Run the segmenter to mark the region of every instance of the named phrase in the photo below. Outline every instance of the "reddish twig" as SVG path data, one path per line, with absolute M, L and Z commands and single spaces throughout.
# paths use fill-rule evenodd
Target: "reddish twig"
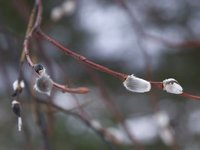
M 193 95 L 186 92 L 182 92 L 184 93 L 180 94 L 181 96 L 187 98 L 196 100 L 200 100 L 200 96 L 196 95 Z M 158 89 L 163 89 L 163 83 L 162 82 L 158 82 L 150 81 L 150 82 L 153 88 L 154 87 Z
M 83 122 L 86 126 L 93 130 L 103 141 L 104 142 L 108 145 L 108 149 L 111 150 L 115 150 L 115 149 L 108 139 L 106 139 L 106 136 L 113 136 L 108 133 L 107 132 L 104 128 L 96 128 L 92 125 L 91 121 L 87 119 L 87 118 L 82 115 L 78 113 L 72 112 L 74 111 L 67 110 L 61 107 L 60 107 L 53 103 L 49 103 L 46 101 L 41 100 L 37 99 L 37 102 L 40 103 L 47 105 L 49 105 L 54 108 L 60 111 L 61 112 L 66 113 L 64 114 L 70 115 L 78 119 Z M 114 139 L 115 139 L 115 137 L 111 137 Z M 115 140 L 111 141 L 114 142 L 114 141 Z
M 40 30 L 37 30 L 37 33 L 42 37 L 51 43 L 60 50 L 62 51 L 66 54 L 72 57 L 80 62 L 89 66 L 94 69 L 108 74 L 112 76 L 117 78 L 122 81 L 125 81 L 128 76 L 127 74 L 122 73 L 114 71 L 108 68 L 93 62 L 89 60 L 85 57 L 81 55 L 76 53 L 65 47 L 57 41 L 50 37 Z M 149 81 L 154 88 L 161 89 L 163 90 L 163 84 L 162 82 L 154 81 Z M 192 99 L 199 100 L 200 100 L 200 96 L 196 96 L 191 94 L 182 93 L 181 96 Z
M 92 77 L 95 82 L 99 85 L 99 89 L 102 96 L 102 100 L 106 106 L 109 111 L 113 114 L 116 120 L 120 123 L 121 123 L 122 126 L 127 136 L 133 144 L 135 144 L 136 149 L 139 150 L 144 150 L 144 149 L 141 143 L 137 140 L 133 134 L 134 133 L 131 133 L 128 126 L 125 121 L 123 114 L 121 113 L 112 99 L 108 93 L 104 85 L 104 84 L 99 76 L 95 74 L 92 74 Z
M 25 57 L 30 67 L 34 68 L 35 64 L 32 60 L 29 54 L 29 44 L 30 40 L 32 37 L 34 31 L 38 28 L 41 23 L 42 13 L 42 5 L 41 0 L 37 0 L 35 5 L 32 11 L 29 21 L 26 34 L 25 37 L 23 45 L 23 49 L 20 62 L 20 71 L 21 73 L 21 68 L 23 64 Z M 59 89 L 63 92 L 69 92 L 81 94 L 87 93 L 89 90 L 88 88 L 84 87 L 77 88 L 71 89 L 66 87 L 66 86 L 53 82 L 53 86 L 58 89 Z M 36 12 L 36 7 L 38 11 Z M 35 23 L 34 21 L 35 18 Z
M 64 85 L 63 85 L 53 82 L 54 87 L 61 90 L 62 92 L 66 92 L 80 94 L 84 94 L 89 92 L 89 89 L 85 87 L 71 88 L 69 88 Z
M 200 100 L 200 96 L 193 95 L 185 92 L 181 94 L 181 96 L 191 99 Z
M 108 68 L 93 62 L 89 60 L 85 57 L 72 51 L 65 47 L 57 41 L 50 37 L 40 30 L 37 30 L 37 33 L 42 37 L 47 40 L 55 46 L 60 50 L 64 52 L 66 54 L 83 63 L 87 65 L 96 70 L 98 70 L 102 72 L 104 72 L 113 76 L 123 81 L 127 78 L 127 75 L 125 74 L 114 71 Z

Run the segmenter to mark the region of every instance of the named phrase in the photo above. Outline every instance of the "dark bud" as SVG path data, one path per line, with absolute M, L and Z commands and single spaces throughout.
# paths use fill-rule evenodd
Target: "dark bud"
M 10 96 L 15 97 L 21 93 L 22 92 L 15 91 L 14 92 L 14 93 Z
M 34 67 L 35 70 L 38 74 L 42 74 L 40 73 L 44 71 L 44 69 L 43 65 L 39 64 L 36 64 Z
M 19 102 L 15 100 L 13 100 L 12 103 L 12 109 L 16 116 L 20 117 L 21 115 L 21 106 Z
M 22 93 L 22 88 L 19 88 L 17 89 L 13 92 L 12 97 L 15 97 Z

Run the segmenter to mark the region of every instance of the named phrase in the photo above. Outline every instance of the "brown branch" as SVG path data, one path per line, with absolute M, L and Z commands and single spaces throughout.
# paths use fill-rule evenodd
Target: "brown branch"
M 185 40 L 180 42 L 175 42 L 171 40 L 169 40 L 165 38 L 160 37 L 146 32 L 143 28 L 141 23 L 140 23 L 136 17 L 136 16 L 130 8 L 129 6 L 128 8 L 127 2 L 124 0 L 114 0 L 116 3 L 122 7 L 130 18 L 131 19 L 131 23 L 135 28 L 136 33 L 138 33 L 145 38 L 149 38 L 155 41 L 161 42 L 163 44 L 173 48 L 199 48 L 200 46 L 200 41 L 199 39 L 193 40 L 194 39 L 189 40 Z
M 35 23 L 34 28 L 38 28 L 41 24 L 42 19 L 42 15 L 43 9 L 42 0 L 37 0 L 38 10 L 36 19 Z
M 80 94 L 84 94 L 89 92 L 89 89 L 85 87 L 71 88 L 69 88 L 64 85 L 63 85 L 53 82 L 53 86 L 58 89 L 59 89 L 63 92 L 66 92 Z
M 57 41 L 50 37 L 40 30 L 37 30 L 37 32 L 41 37 L 45 39 L 51 43 L 60 50 L 64 52 L 65 54 L 70 56 L 82 63 L 87 65 L 96 70 L 98 70 L 105 73 L 109 74 L 123 81 L 127 78 L 127 75 L 125 74 L 114 71 L 108 68 L 93 62 L 89 60 L 85 57 L 81 55 L 76 53 L 65 47 Z
M 191 99 L 200 100 L 200 96 L 194 95 L 193 95 L 185 92 L 181 94 L 181 96 Z
M 99 76 L 95 74 L 92 74 L 92 77 L 95 82 L 99 85 L 99 89 L 102 97 L 102 101 L 103 101 L 107 108 L 114 116 L 116 120 L 120 123 L 121 123 L 122 126 L 127 136 L 134 145 L 136 149 L 137 150 L 144 150 L 144 148 L 140 142 L 135 138 L 134 134 L 131 133 L 128 126 L 125 121 L 125 119 L 123 115 L 117 107 L 113 100 L 110 96 L 106 89 L 104 84 Z
M 31 30 L 32 27 L 34 23 L 34 19 L 36 14 L 36 3 L 35 3 L 33 8 L 31 12 L 31 14 L 29 18 L 28 24 L 25 36 L 25 39 L 23 44 L 23 48 L 20 59 L 19 65 L 18 80 L 19 81 L 21 80 L 22 76 L 22 69 L 24 62 L 24 61 L 26 57 L 29 62 L 30 60 L 30 58 L 27 58 L 28 51 L 27 48 L 29 43 L 28 38 L 29 40 L 28 34 Z M 30 65 L 32 65 L 31 62 Z
M 106 130 L 102 128 L 103 129 L 98 129 L 93 126 L 90 120 L 89 120 L 82 115 L 78 113 L 72 112 L 74 111 L 67 110 L 61 107 L 60 107 L 53 103 L 49 103 L 49 102 L 37 99 L 37 102 L 40 103 L 47 105 L 49 105 L 54 108 L 60 111 L 61 112 L 66 113 L 64 114 L 70 115 L 78 119 L 84 123 L 85 125 L 91 129 L 96 133 L 97 133 L 98 136 L 102 138 L 100 139 L 104 140 L 102 141 L 107 144 L 109 150 L 115 150 L 115 149 L 110 141 L 107 141 L 109 140 L 104 137 L 109 134 L 107 132 Z
M 118 2 L 125 11 L 129 17 L 131 22 L 132 27 L 135 32 L 138 36 L 137 39 L 137 43 L 144 58 L 146 69 L 145 69 L 148 79 L 151 79 L 152 74 L 151 69 L 151 61 L 147 52 L 148 52 L 148 48 L 147 50 L 140 41 L 145 37 L 149 37 L 154 39 L 155 41 L 155 37 L 153 37 L 145 32 L 144 28 L 143 28 L 141 23 L 138 20 L 136 16 L 132 11 L 125 1 L 123 0 L 116 0 L 114 1 Z M 149 96 L 150 100 L 150 101 L 153 105 L 155 113 L 156 112 L 160 111 L 159 110 L 158 100 L 155 98 L 154 93 L 153 91 Z M 163 85 L 162 82 L 150 82 L 152 86 L 157 87 L 155 88 L 163 89 Z M 178 146 L 177 142 L 174 137 L 173 143 L 171 147 L 174 150 L 178 150 Z M 159 38 L 160 41 L 164 43 L 167 43 L 164 40 Z M 169 124 L 167 127 L 168 128 L 170 128 Z M 127 128 L 128 130 L 128 127 Z
M 187 98 L 196 100 L 200 100 L 200 96 L 187 93 L 188 92 L 183 92 L 182 94 L 178 94 L 181 96 Z M 162 91 L 163 87 L 163 83 L 162 82 L 148 81 L 151 83 L 152 87 L 159 89 L 161 89 Z
M 50 37 L 40 30 L 37 30 L 37 33 L 43 38 L 51 43 L 61 51 L 65 53 L 65 54 L 70 56 L 82 63 L 85 64 L 94 69 L 108 74 L 112 76 L 117 78 L 122 81 L 125 81 L 128 76 L 127 74 L 122 73 L 114 71 L 108 68 L 101 65 L 95 63 L 89 60 L 85 57 L 77 53 L 76 53 L 65 47 L 57 41 Z M 154 88 L 161 89 L 163 90 L 163 84 L 162 82 L 154 81 L 149 81 Z M 184 93 L 186 94 L 181 94 L 181 96 L 192 99 L 199 100 L 200 98 L 200 96 L 196 96 L 191 94 L 188 94 Z
M 42 13 L 42 5 L 41 0 L 37 0 L 32 11 L 30 16 L 28 25 L 25 37 L 23 44 L 23 48 L 21 56 L 20 63 L 19 79 L 21 79 L 22 66 L 24 62 L 25 58 L 30 66 L 31 67 L 33 68 L 35 65 L 35 64 L 32 60 L 29 54 L 29 45 L 30 40 L 32 37 L 34 31 L 38 28 L 41 23 Z M 75 88 L 71 89 L 66 87 L 66 86 L 53 82 L 53 86 L 58 89 L 62 91 L 63 92 L 69 92 L 81 94 L 87 93 L 89 90 L 89 89 L 85 87 Z M 37 12 L 35 11 L 38 10 Z

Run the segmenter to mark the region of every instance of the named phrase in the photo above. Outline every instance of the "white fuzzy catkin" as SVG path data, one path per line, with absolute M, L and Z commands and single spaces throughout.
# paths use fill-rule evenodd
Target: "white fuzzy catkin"
M 50 78 L 48 74 L 44 73 L 46 74 L 42 74 L 38 79 L 37 77 L 36 81 L 34 85 L 34 89 L 38 92 L 40 93 L 47 94 L 49 96 L 50 96 L 52 88 L 53 88 L 53 82 L 51 78 Z
M 13 90 L 15 91 L 20 88 L 21 89 L 23 89 L 25 86 L 25 84 L 23 80 L 20 81 L 20 82 L 17 80 L 16 79 L 13 83 Z
M 22 129 L 22 118 L 20 117 L 18 117 L 18 131 L 21 131 Z
M 123 84 L 127 90 L 132 91 L 130 92 L 135 92 L 140 93 L 149 92 L 151 90 L 151 86 L 150 82 L 147 81 L 143 79 L 137 77 L 133 75 L 129 75 L 125 81 L 124 80 Z
M 169 93 L 176 94 L 182 94 L 183 93 L 183 89 L 179 83 L 174 79 L 172 78 L 168 78 L 170 79 L 165 79 L 163 82 L 163 90 L 164 90 Z

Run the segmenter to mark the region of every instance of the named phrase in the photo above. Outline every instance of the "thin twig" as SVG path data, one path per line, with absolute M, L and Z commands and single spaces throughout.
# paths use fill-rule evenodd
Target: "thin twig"
M 114 116 L 116 120 L 120 123 L 121 123 L 122 127 L 123 127 L 125 132 L 132 143 L 133 144 L 134 144 L 137 150 L 142 150 L 144 149 L 141 143 L 137 140 L 133 134 L 133 133 L 130 132 L 129 128 L 126 123 L 123 115 L 119 110 L 114 102 L 108 93 L 104 85 L 104 84 L 101 79 L 97 74 L 92 74 L 91 70 L 90 72 L 91 74 L 93 79 L 99 87 L 100 92 L 102 97 L 102 99 L 107 108 Z
M 32 66 L 32 69 L 35 65 L 35 64 L 32 60 L 29 54 L 29 48 L 28 50 L 29 42 L 29 41 L 32 36 L 34 29 L 38 27 L 39 24 L 40 26 L 41 17 L 37 17 L 40 15 L 41 15 L 40 9 L 38 10 L 40 13 L 38 13 L 36 18 L 36 22 L 34 26 L 31 24 L 33 24 L 32 22 L 34 21 L 32 21 L 34 18 L 36 16 L 32 14 L 35 13 L 35 8 L 36 10 L 35 6 L 30 17 L 30 19 L 27 31 L 24 42 L 23 47 L 24 47 L 23 50 L 21 60 L 20 62 L 24 63 L 24 57 L 23 57 L 25 53 L 26 59 L 27 61 L 31 68 Z M 81 94 L 87 93 L 89 90 L 89 89 L 85 87 L 75 88 L 71 89 L 66 87 L 66 86 L 53 82 L 53 86 L 58 89 L 62 91 L 63 92 L 69 92 Z M 39 3 L 40 5 L 37 5 L 43 8 L 40 6 L 41 4 Z
M 200 96 L 187 93 L 188 92 L 183 92 L 182 94 L 178 94 L 181 96 L 187 98 L 196 100 L 200 100 Z M 152 87 L 163 90 L 163 82 L 149 81 L 151 83 Z
M 28 41 L 27 36 L 29 32 L 30 32 L 32 27 L 34 23 L 34 19 L 36 14 L 36 3 L 35 3 L 33 8 L 31 12 L 31 15 L 30 15 L 28 24 L 25 36 L 25 39 L 23 44 L 23 48 L 20 59 L 19 66 L 18 77 L 18 81 L 20 81 L 22 77 L 22 69 L 24 62 L 24 61 L 26 57 L 26 53 L 24 52 L 28 51 L 24 49 L 28 46 Z
M 50 37 L 40 30 L 37 30 L 37 33 L 46 40 L 53 44 L 56 47 L 60 50 L 64 52 L 66 54 L 72 57 L 80 62 L 89 66 L 94 69 L 108 74 L 119 79 L 120 80 L 124 81 L 129 76 L 126 74 L 114 71 L 108 68 L 93 62 L 89 60 L 85 57 L 77 53 L 76 53 L 65 47 L 57 41 Z M 151 83 L 152 87 L 163 90 L 163 84 L 162 82 L 154 81 L 148 81 Z M 196 100 L 200 100 L 200 96 L 196 96 L 191 94 L 188 94 L 184 93 L 186 94 L 181 94 L 181 96 L 192 99 Z
M 62 91 L 62 92 L 66 92 L 80 94 L 84 94 L 89 92 L 89 89 L 85 87 L 71 88 L 66 87 L 68 86 L 63 85 L 53 82 L 53 86 L 58 89 Z
M 100 138 L 101 136 L 102 141 L 107 144 L 109 150 L 115 150 L 114 146 L 107 140 L 106 141 L 105 134 L 105 130 L 101 130 L 94 128 L 90 121 L 91 120 L 89 120 L 80 114 L 78 113 L 72 112 L 74 111 L 67 110 L 54 104 L 55 103 L 49 103 L 49 102 L 38 99 L 37 98 L 37 102 L 40 103 L 47 105 L 49 105 L 54 108 L 66 114 L 74 117 L 80 120 L 81 121 L 87 126 L 91 129 L 96 133 L 97 133 L 97 136 L 98 134 Z
M 37 33 L 42 37 L 47 40 L 55 46 L 60 50 L 64 52 L 66 54 L 83 63 L 87 65 L 96 70 L 98 70 L 102 72 L 104 72 L 113 76 L 123 81 L 127 78 L 127 75 L 125 74 L 114 71 L 108 68 L 93 62 L 89 60 L 85 57 L 72 51 L 65 47 L 57 41 L 50 37 L 40 30 L 37 30 Z

